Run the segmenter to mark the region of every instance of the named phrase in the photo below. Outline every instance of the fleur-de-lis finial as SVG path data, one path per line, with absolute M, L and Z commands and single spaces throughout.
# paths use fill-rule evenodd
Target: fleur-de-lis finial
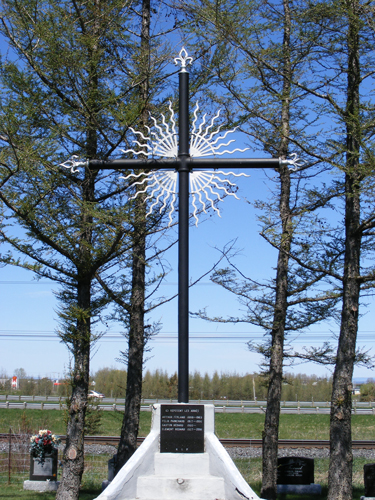
M 69 169 L 70 169 L 72 173 L 76 173 L 79 172 L 79 168 L 82 167 L 88 167 L 89 162 L 86 160 L 81 159 L 76 155 L 72 155 L 70 159 L 59 165 Z
M 292 153 L 289 158 L 285 159 L 280 159 L 280 164 L 283 165 L 290 165 L 294 166 L 289 170 L 293 171 L 297 171 L 299 167 L 303 167 L 306 163 L 305 161 L 300 159 L 297 155 L 296 153 Z
M 185 48 L 183 47 L 179 53 L 179 57 L 174 59 L 175 66 L 176 65 L 181 64 L 181 71 L 179 72 L 187 72 L 186 68 L 188 64 L 192 64 L 193 58 L 189 56 Z

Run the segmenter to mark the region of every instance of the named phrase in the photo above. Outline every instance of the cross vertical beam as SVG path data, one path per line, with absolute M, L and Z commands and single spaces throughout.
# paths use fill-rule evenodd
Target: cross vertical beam
M 189 73 L 185 71 L 179 71 L 179 143 L 178 152 L 179 164 L 178 168 L 179 178 L 179 220 L 178 233 L 179 237 L 178 242 L 178 289 L 178 402 L 183 403 L 189 403 L 189 167 L 187 161 L 190 155 L 189 149 L 190 145 L 189 134 Z
M 247 168 L 269 168 L 278 169 L 282 165 L 293 165 L 295 170 L 302 164 L 294 152 L 291 159 L 272 158 L 266 159 L 233 158 L 229 159 L 219 158 L 209 159 L 201 158 L 195 153 L 194 162 L 190 155 L 189 104 L 189 74 L 185 67 L 192 62 L 192 58 L 188 56 L 186 50 L 182 49 L 178 58 L 174 60 L 176 64 L 181 64 L 181 69 L 179 73 L 179 126 L 177 159 L 174 150 L 173 158 L 165 157 L 160 159 L 150 158 L 151 154 L 145 153 L 148 159 L 83 160 L 79 160 L 77 156 L 73 156 L 66 163 L 60 164 L 66 168 L 70 168 L 72 172 L 77 172 L 78 167 L 87 167 L 95 169 L 134 169 L 146 171 L 159 170 L 176 170 L 178 174 L 179 215 L 178 224 L 178 362 L 178 402 L 183 403 L 189 403 L 189 205 L 189 196 L 190 172 L 194 169 Z

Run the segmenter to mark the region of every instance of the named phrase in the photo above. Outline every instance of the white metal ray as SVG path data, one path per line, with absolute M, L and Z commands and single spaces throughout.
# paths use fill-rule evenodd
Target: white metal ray
M 171 102 L 169 102 L 169 120 L 161 113 L 161 120 L 157 120 L 150 113 L 150 117 L 153 127 L 146 127 L 148 135 L 130 128 L 135 137 L 133 142 L 137 149 L 131 149 L 121 150 L 125 154 L 131 153 L 136 156 L 143 156 L 147 158 L 178 158 L 178 137 L 175 116 Z M 222 125 L 215 125 L 220 116 L 220 110 L 207 122 L 205 113 L 198 125 L 199 105 L 197 101 L 193 114 L 194 116 L 190 138 L 190 156 L 194 158 L 210 156 L 218 156 L 246 151 L 250 148 L 223 149 L 233 143 L 234 139 L 226 140 L 227 136 L 235 132 L 237 128 L 221 133 Z M 131 174 L 121 177 L 128 181 L 132 181 L 132 185 L 141 187 L 130 199 L 134 199 L 141 193 L 148 193 L 146 200 L 153 200 L 149 208 L 147 215 L 151 214 L 158 205 L 161 213 L 170 201 L 169 216 L 169 226 L 172 222 L 177 196 L 177 185 L 178 173 L 174 171 L 153 170 L 136 174 Z M 208 204 L 220 217 L 220 212 L 216 206 L 218 201 L 223 201 L 222 196 L 233 196 L 238 199 L 237 195 L 229 190 L 229 186 L 236 186 L 228 180 L 228 176 L 249 176 L 243 173 L 237 174 L 231 172 L 199 171 L 195 170 L 190 173 L 190 187 L 195 223 L 198 224 L 198 213 L 199 207 L 204 213 Z M 89 162 L 81 159 L 74 154 L 70 159 L 60 165 L 71 170 L 76 173 L 80 167 L 88 167 Z M 179 52 L 179 57 L 174 59 L 175 64 L 181 65 L 181 72 L 186 72 L 186 68 L 193 60 L 184 48 Z M 281 160 L 280 164 L 293 164 L 293 171 L 304 165 L 296 154 L 292 154 L 292 159 Z
M 140 150 L 128 149 L 122 152 L 154 158 L 172 157 L 177 158 L 178 154 L 178 148 L 175 115 L 171 103 L 169 103 L 170 125 L 162 113 L 161 118 L 161 125 L 152 115 L 153 130 L 147 127 L 148 137 L 144 136 L 141 132 L 131 129 L 134 134 L 144 142 L 134 141 Z M 220 217 L 220 212 L 216 206 L 217 201 L 223 201 L 219 193 L 212 189 L 218 189 L 222 194 L 238 198 L 235 194 L 229 191 L 225 186 L 235 186 L 226 177 L 222 178 L 221 175 L 238 177 L 247 175 L 242 173 L 205 171 L 191 171 L 190 176 L 190 189 L 192 197 L 193 213 L 196 226 L 198 222 L 198 206 L 205 212 L 208 204 Z M 205 114 L 197 126 L 199 105 L 197 101 L 195 108 L 190 143 L 190 157 L 200 157 L 222 155 L 226 153 L 243 152 L 250 148 L 227 150 L 222 150 L 234 141 L 234 139 L 224 142 L 229 133 L 233 133 L 237 129 L 229 130 L 220 136 L 221 124 L 215 128 L 215 121 L 220 117 L 220 111 L 207 123 Z M 172 222 L 175 202 L 177 198 L 177 179 L 178 175 L 176 171 L 155 170 L 137 175 L 131 174 L 121 177 L 127 180 L 136 179 L 135 185 L 140 185 L 144 187 L 130 199 L 134 198 L 140 193 L 150 192 L 145 200 L 154 199 L 148 211 L 148 216 L 160 204 L 160 212 L 166 208 L 169 198 L 172 198 L 169 213 L 169 226 Z

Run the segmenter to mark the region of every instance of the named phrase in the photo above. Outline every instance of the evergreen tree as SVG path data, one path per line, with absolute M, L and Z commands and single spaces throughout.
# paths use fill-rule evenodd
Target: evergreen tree
M 127 183 L 119 178 L 119 172 L 103 171 L 86 167 L 79 173 L 72 173 L 57 166 L 73 153 L 83 158 L 105 159 L 117 153 L 119 145 L 126 141 L 129 129 L 142 115 L 144 103 L 139 97 L 139 88 L 143 81 L 137 70 L 139 58 L 138 44 L 134 42 L 133 28 L 138 22 L 138 14 L 125 2 L 117 0 L 64 1 L 60 2 L 27 0 L 21 4 L 15 1 L 2 1 L 1 33 L 10 46 L 10 54 L 2 59 L 1 70 L 2 104 L 0 113 L 1 147 L 1 202 L 6 208 L 6 217 L 1 229 L 1 239 L 12 245 L 14 253 L 3 257 L 3 261 L 30 269 L 40 276 L 54 280 L 61 285 L 56 294 L 60 302 L 61 338 L 72 352 L 73 362 L 71 376 L 72 390 L 62 479 L 57 495 L 58 499 L 77 499 L 83 469 L 83 440 L 89 380 L 90 347 L 99 334 L 93 329 L 109 299 L 98 286 L 96 278 L 107 265 L 116 266 L 133 247 L 130 208 L 126 203 Z M 159 68 L 156 57 L 149 75 L 149 80 Z M 13 231 L 14 220 L 22 229 Z
M 126 384 L 127 374 L 125 370 L 102 368 L 95 373 L 93 377 L 95 381 L 95 388 L 98 392 L 103 393 L 106 397 L 121 398 L 123 397 L 126 389 Z
M 356 352 L 356 343 L 361 295 L 361 291 L 373 287 L 374 268 L 366 263 L 372 258 L 374 218 L 373 192 L 374 188 L 373 175 L 374 164 L 373 145 L 373 102 L 368 91 L 368 82 L 372 77 L 375 62 L 373 49 L 374 31 L 370 19 L 374 9 L 365 3 L 357 0 L 349 0 L 345 2 L 321 2 L 312 7 L 306 26 L 318 33 L 320 43 L 317 50 L 316 78 L 309 83 L 297 83 L 323 103 L 325 114 L 334 125 L 323 139 L 325 148 L 331 155 L 328 159 L 337 169 L 339 180 L 337 184 L 343 206 L 338 205 L 344 214 L 343 220 L 339 220 L 336 228 L 331 230 L 336 239 L 331 244 L 331 248 L 343 256 L 343 272 L 331 273 L 332 279 L 337 281 L 343 296 L 338 344 L 332 391 L 330 426 L 329 500 L 352 499 L 352 464 L 353 460 L 351 442 L 352 379 L 354 363 L 364 358 Z M 330 71 L 329 78 L 321 71 L 328 67 Z

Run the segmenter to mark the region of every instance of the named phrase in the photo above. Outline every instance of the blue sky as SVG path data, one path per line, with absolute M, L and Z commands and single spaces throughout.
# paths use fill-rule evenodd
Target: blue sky
M 1 345 L 0 370 L 11 376 L 16 368 L 24 368 L 29 376 L 40 376 L 61 377 L 69 364 L 69 354 L 67 349 L 53 333 L 57 326 L 55 309 L 57 305 L 53 293 L 56 284 L 47 281 L 35 282 L 30 272 L 8 266 L 0 269 L 1 300 L 0 305 L 0 339 Z M 228 198 L 220 206 L 221 218 L 214 215 L 190 230 L 190 273 L 193 280 L 210 269 L 219 254 L 215 247 L 221 248 L 228 242 L 237 238 L 236 248 L 242 249 L 235 263 L 247 274 L 259 279 L 272 276 L 276 261 L 276 252 L 265 243 L 258 233 L 259 228 L 253 207 L 245 201 L 266 196 L 269 189 L 269 183 L 263 170 L 250 171 L 250 177 L 238 180 L 240 201 Z M 259 371 L 260 357 L 248 351 L 246 341 L 252 338 L 259 338 L 262 334 L 260 329 L 248 324 L 233 325 L 207 322 L 193 317 L 190 321 L 190 371 L 212 372 L 236 372 L 242 374 Z M 171 374 L 177 370 L 177 300 L 173 301 L 153 311 L 152 319 L 161 321 L 162 327 L 160 334 L 151 342 L 145 369 L 162 369 Z M 211 315 L 236 315 L 240 313 L 239 305 L 232 295 L 211 284 L 208 277 L 190 290 L 190 311 L 196 311 L 205 307 Z M 91 366 L 93 372 L 104 367 L 123 367 L 117 360 L 120 351 L 125 349 L 125 340 L 119 336 L 120 324 L 111 324 L 102 339 L 93 350 Z M 324 323 L 313 327 L 308 335 L 302 334 L 294 340 L 297 347 L 320 344 L 339 329 L 336 323 Z M 359 345 L 372 349 L 374 345 L 374 302 L 372 298 L 365 301 L 370 305 L 363 312 L 359 329 Z M 314 364 L 309 363 L 285 369 L 297 373 L 329 375 L 330 371 Z M 177 290 L 177 275 L 173 270 L 162 288 L 162 294 L 171 295 Z M 372 377 L 373 371 L 358 367 L 355 371 L 355 377 Z M 170 252 L 168 259 L 173 269 L 177 269 L 177 248 Z M 38 333 L 50 336 L 44 339 L 13 336 Z
M 11 377 L 17 368 L 24 368 L 29 376 L 59 378 L 67 371 L 69 364 L 69 352 L 54 333 L 57 327 L 56 302 L 53 292 L 57 285 L 44 280 L 35 282 L 31 273 L 21 269 L 9 267 L 0 268 L 0 353 L 0 371 Z M 190 229 L 190 271 L 193 280 L 210 269 L 219 254 L 215 247 L 221 248 L 230 241 L 237 239 L 236 247 L 242 250 L 236 261 L 237 266 L 253 278 L 264 279 L 273 276 L 277 257 L 276 252 L 258 235 L 259 229 L 254 208 L 245 201 L 269 197 L 270 184 L 265 173 L 259 170 L 250 171 L 250 177 L 238 180 L 240 201 L 228 197 L 220 208 L 222 217 L 213 216 Z M 262 332 L 259 328 L 246 324 L 227 324 L 211 323 L 198 319 L 190 319 L 190 371 L 198 370 L 202 373 L 225 372 L 250 373 L 258 371 L 261 358 L 247 349 L 246 342 L 252 338 L 261 338 Z M 153 311 L 151 319 L 160 320 L 162 327 L 161 332 L 150 344 L 151 349 L 144 369 L 162 369 L 171 374 L 177 370 L 177 301 L 175 300 Z M 190 308 L 193 312 L 206 307 L 210 315 L 233 316 L 240 315 L 240 308 L 235 298 L 211 283 L 207 278 L 190 290 Z M 120 335 L 120 324 L 110 324 L 103 337 L 93 350 L 91 367 L 93 372 L 104 367 L 123 367 L 117 360 L 120 350 L 126 349 L 126 341 Z M 366 300 L 368 307 L 361 310 L 363 316 L 360 321 L 358 345 L 373 350 L 375 335 L 374 299 L 370 298 Z M 334 334 L 338 334 L 339 325 L 329 322 L 314 326 L 308 335 L 303 334 L 294 340 L 297 347 L 321 344 Z M 309 363 L 285 369 L 297 373 L 329 375 L 331 371 L 322 367 Z M 161 291 L 167 296 L 177 291 L 177 274 L 173 271 Z M 358 367 L 355 371 L 355 377 L 373 377 L 373 371 Z M 177 269 L 177 247 L 169 253 L 168 259 L 173 269 Z M 257 153 L 248 152 L 242 155 L 246 157 L 256 157 Z M 243 138 L 238 137 L 237 147 L 243 147 Z

